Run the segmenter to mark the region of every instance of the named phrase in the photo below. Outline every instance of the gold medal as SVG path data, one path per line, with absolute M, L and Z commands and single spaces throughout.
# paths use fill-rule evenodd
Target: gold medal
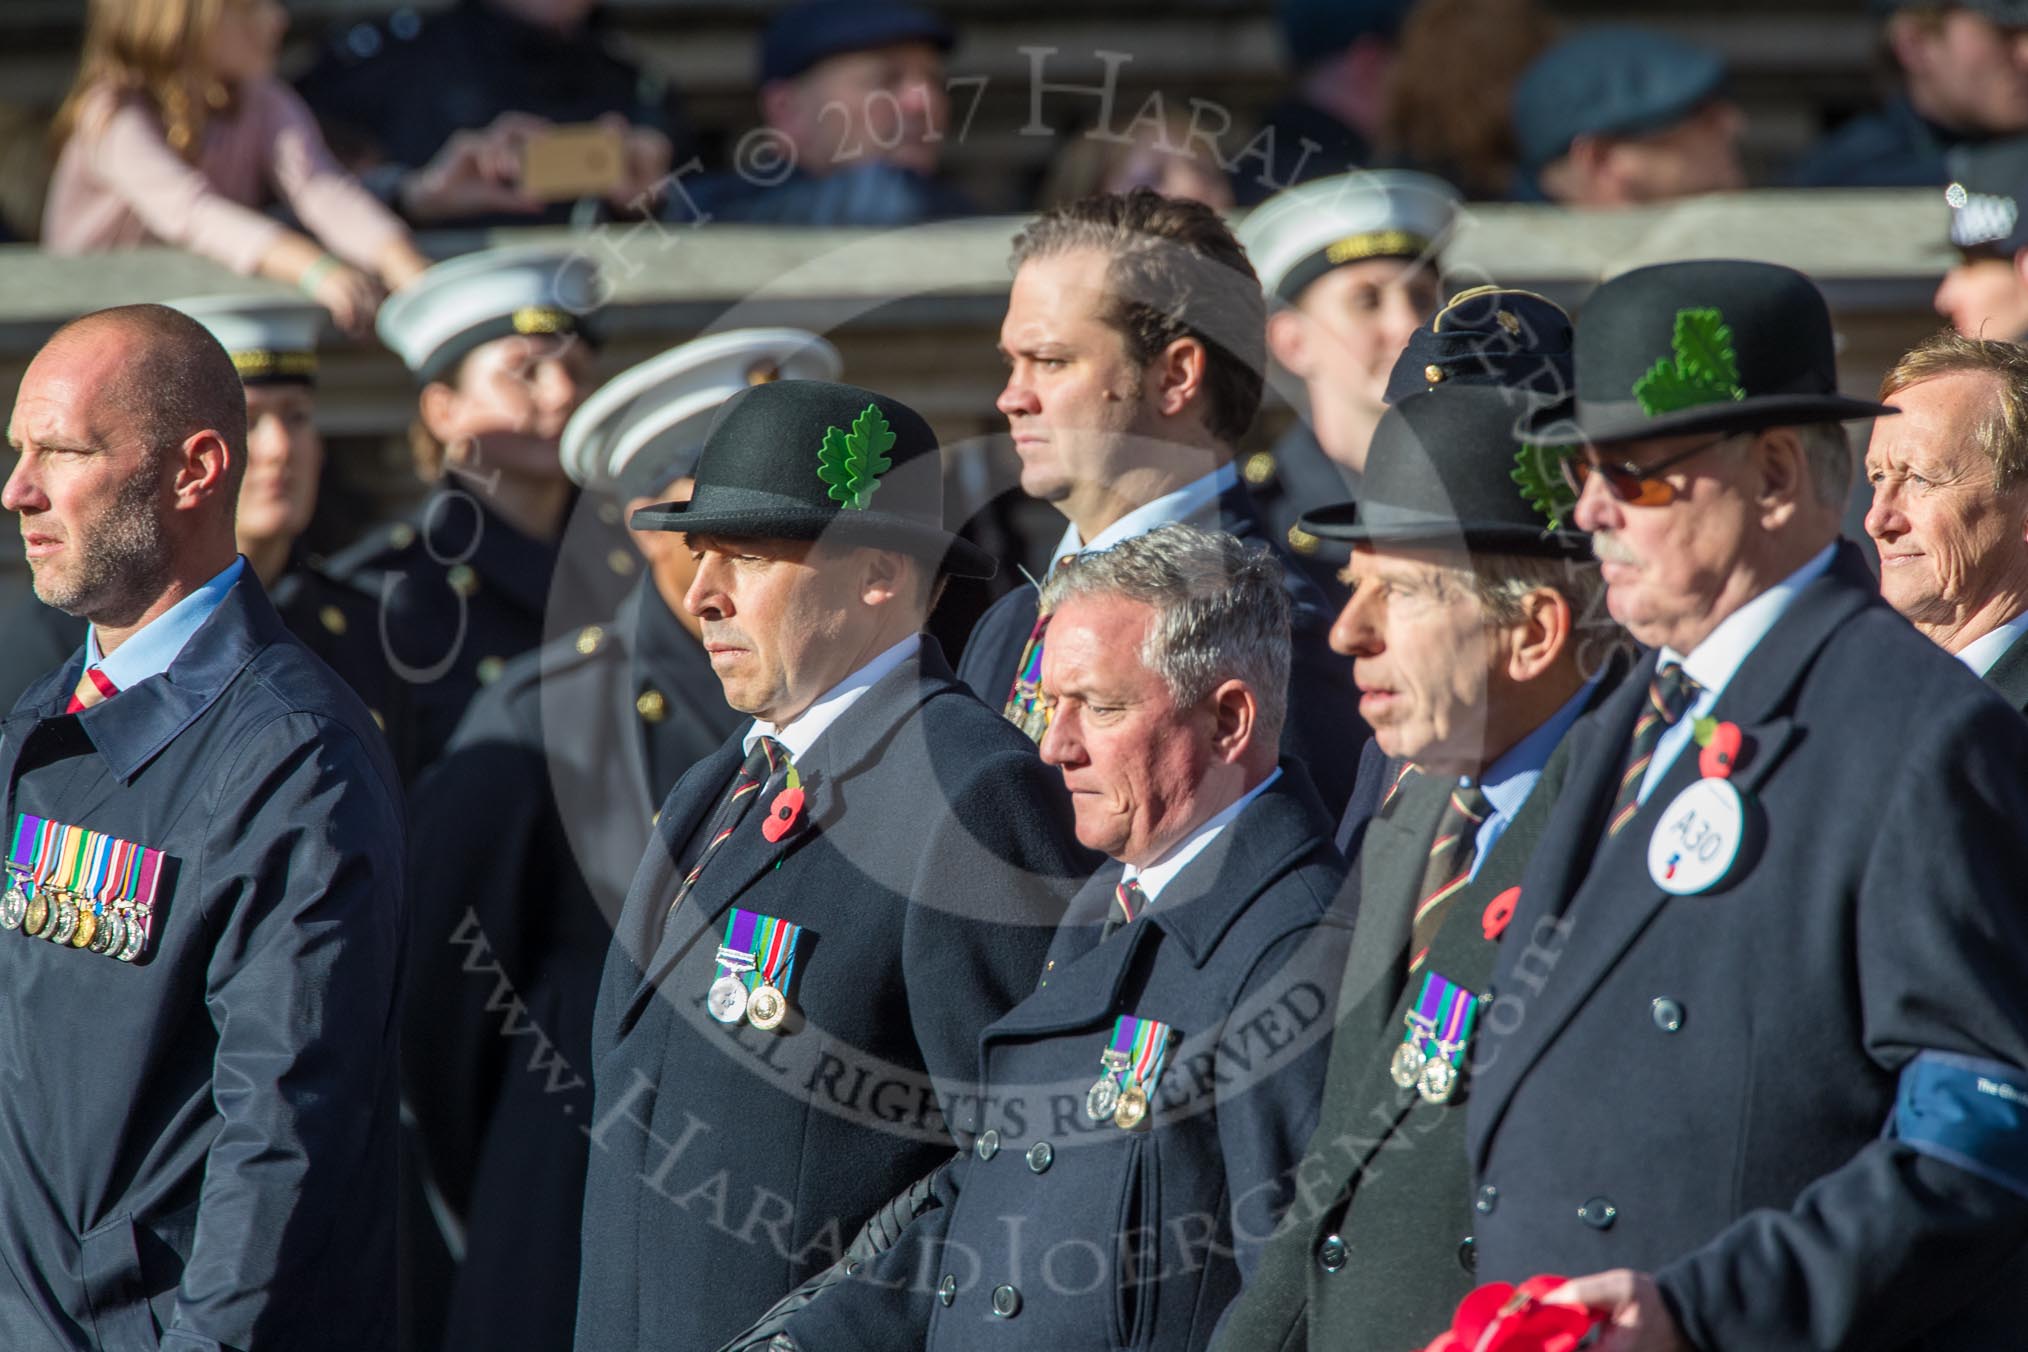
M 775 986 L 763 980 L 747 994 L 745 1008 L 746 1020 L 755 1027 L 764 1031 L 773 1031 L 783 1023 L 787 1010 L 786 998 Z
M 1420 1048 L 1420 1043 L 1405 1041 L 1395 1049 L 1390 1066 L 1390 1076 L 1401 1089 L 1415 1088 L 1427 1058 Z
M 32 937 L 40 937 L 43 930 L 47 928 L 50 917 L 47 889 L 38 888 L 33 899 L 29 901 L 24 913 L 23 930 Z
M 89 947 L 93 942 L 99 928 L 99 920 L 95 911 L 88 907 L 80 907 L 75 932 L 70 941 L 72 947 L 82 949 Z
M 1442 1104 L 1450 1100 L 1457 1086 L 1458 1074 L 1452 1063 L 1445 1057 L 1431 1057 L 1422 1068 L 1416 1082 L 1417 1091 L 1424 1100 L 1432 1104 Z
M 747 1012 L 748 994 L 741 974 L 733 973 L 718 977 L 709 988 L 707 999 L 707 1010 L 714 1019 L 726 1025 L 735 1025 L 741 1022 Z
M 1138 1083 L 1132 1083 L 1120 1090 L 1113 1118 L 1116 1125 L 1125 1130 L 1132 1130 L 1140 1126 L 1147 1118 L 1149 1107 L 1148 1096 Z
M 1086 1109 L 1089 1118 L 1096 1122 L 1102 1122 L 1113 1116 L 1120 1100 L 1119 1088 L 1109 1073 L 1093 1084 L 1087 1094 Z

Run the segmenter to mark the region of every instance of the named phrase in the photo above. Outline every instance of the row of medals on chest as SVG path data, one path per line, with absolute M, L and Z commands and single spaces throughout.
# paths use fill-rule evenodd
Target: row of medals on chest
M 59 946 L 85 950 L 131 962 L 139 955 L 147 937 L 146 919 L 137 907 L 110 906 L 46 882 L 36 885 L 32 899 L 21 877 L 10 872 L 8 886 L 0 898 L 0 928 L 19 929 L 31 937 L 42 938 Z
M 1468 1036 L 1452 1042 L 1439 1036 L 1434 1021 L 1410 1010 L 1405 1016 L 1405 1021 L 1413 1036 L 1396 1047 L 1390 1063 L 1390 1078 L 1402 1090 L 1414 1089 L 1426 1102 L 1439 1106 L 1450 1101 L 1459 1086 L 1460 1073 L 1455 1059 L 1467 1043 Z M 1424 1050 L 1425 1043 L 1434 1043 L 1437 1051 L 1432 1055 Z
M 1104 1072 L 1088 1091 L 1085 1106 L 1088 1117 L 1095 1122 L 1110 1120 L 1122 1130 L 1135 1130 L 1147 1119 L 1150 1103 L 1148 1093 L 1137 1080 L 1130 1079 L 1123 1085 L 1119 1079 L 1121 1073 L 1129 1070 L 1131 1059 L 1129 1052 L 1108 1048 L 1100 1053 Z

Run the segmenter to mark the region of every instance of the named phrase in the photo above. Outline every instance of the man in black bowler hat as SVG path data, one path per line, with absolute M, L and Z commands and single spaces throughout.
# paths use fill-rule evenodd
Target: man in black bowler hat
M 1342 811 L 1367 733 L 1355 714 L 1349 663 L 1328 651 L 1329 601 L 1296 561 L 1272 538 L 1234 462 L 1236 445 L 1256 416 L 1264 383 L 1266 303 L 1248 258 L 1224 222 L 1208 207 L 1141 190 L 1095 196 L 1052 209 L 1030 223 L 1014 241 L 1015 277 L 999 339 L 1009 376 L 996 404 L 1009 421 L 1024 493 L 1053 505 L 1068 521 L 1050 561 L 1104 548 L 1173 521 L 1267 542 L 1282 560 L 1292 607 L 1293 656 L 1283 748 L 1304 761 L 1328 809 Z M 1041 581 L 1014 588 L 986 610 L 967 641 L 958 671 L 974 692 L 1039 741 L 1049 714 L 1038 685 L 1048 626 L 1037 608 Z
M 945 576 L 990 577 L 992 560 L 943 527 L 938 443 L 921 417 L 898 401 L 844 384 L 788 380 L 743 391 L 724 405 L 704 443 L 692 499 L 636 512 L 635 528 L 683 531 L 698 567 L 684 600 L 729 703 L 752 721 L 675 785 L 627 898 L 601 985 L 590 1044 L 595 1085 L 576 1346 L 591 1350 L 717 1346 L 805 1278 L 829 1265 L 872 1211 L 951 1152 L 983 1028 L 1031 990 L 1082 861 L 1055 778 L 1020 733 L 968 695 L 921 627 Z
M 1547 1272 L 1575 1278 L 1549 1298 L 1591 1306 L 1609 1321 L 1607 1349 L 2018 1347 L 2022 1286 L 2000 1272 L 2028 1236 L 2028 914 L 2018 902 L 2028 846 L 2028 725 L 1978 678 L 1891 612 L 1838 524 L 1852 474 L 1841 422 L 1891 411 L 1836 394 L 1832 327 L 1822 296 L 1801 274 L 1770 264 L 1707 259 L 1638 269 L 1607 282 L 1586 303 L 1576 334 L 1576 525 L 1592 532 L 1613 615 L 1651 649 L 1619 691 L 1569 733 L 1569 770 L 1528 868 L 1493 974 L 1466 1113 L 1480 1279 L 1512 1281 Z
M 1572 529 L 1550 439 L 1568 410 L 1570 324 L 1559 308 L 1531 293 L 1480 288 L 1457 297 L 1410 340 L 1390 391 L 1400 397 L 1378 427 L 1361 500 L 1308 513 L 1303 526 L 1327 541 L 1351 542 L 1351 597 L 1332 632 L 1335 647 L 1354 658 L 1364 715 L 1375 730 L 1340 840 L 1355 852 L 1352 891 L 1358 922 L 1338 996 L 1338 1019 L 1317 1128 L 1294 1175 L 1293 1203 L 1216 1345 L 1223 1352 L 1309 1347 L 1394 1352 L 1426 1343 L 1475 1280 L 1464 1106 L 1471 1096 L 1469 1041 L 1445 1031 L 1451 1020 L 1467 1031 L 1476 1022 L 1503 929 L 1498 917 L 1547 820 L 1560 768 L 1551 758 L 1576 720 L 1612 692 L 1625 670 L 1624 637 L 1603 613 L 1603 590 L 1586 536 Z

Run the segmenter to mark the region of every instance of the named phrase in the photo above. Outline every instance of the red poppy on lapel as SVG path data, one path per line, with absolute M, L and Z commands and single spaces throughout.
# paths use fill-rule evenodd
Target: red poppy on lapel
M 1510 922 L 1517 907 L 1522 888 L 1517 884 L 1501 892 L 1487 905 L 1482 917 L 1482 926 L 1485 938 L 1489 941 L 1498 940 Z
M 1603 1316 L 1582 1306 L 1546 1303 L 1542 1298 L 1566 1282 L 1561 1276 L 1543 1275 L 1530 1278 L 1518 1287 L 1503 1282 L 1478 1286 L 1459 1303 L 1452 1328 L 1428 1345 L 1424 1352 L 1572 1352 Z
M 778 843 L 793 829 L 799 820 L 805 803 L 805 791 L 800 787 L 788 787 L 781 791 L 769 805 L 767 815 L 762 823 L 762 834 L 769 843 Z
M 1699 761 L 1700 775 L 1709 778 L 1728 778 L 1737 763 L 1743 742 L 1743 735 L 1737 724 L 1728 721 L 1717 723 L 1712 729 L 1708 740 L 1700 738 L 1701 748 Z

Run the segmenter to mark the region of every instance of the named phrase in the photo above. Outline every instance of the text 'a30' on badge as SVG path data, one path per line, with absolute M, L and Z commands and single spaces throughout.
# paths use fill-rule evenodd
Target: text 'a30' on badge
M 1662 814 L 1647 846 L 1651 880 L 1666 893 L 1682 896 L 1700 894 L 1716 888 L 1734 876 L 1747 843 L 1750 822 L 1748 805 L 1729 777 L 1741 743 L 1737 726 L 1727 723 L 1699 730 L 1704 749 L 1699 762 L 1704 775 L 1680 792 Z

